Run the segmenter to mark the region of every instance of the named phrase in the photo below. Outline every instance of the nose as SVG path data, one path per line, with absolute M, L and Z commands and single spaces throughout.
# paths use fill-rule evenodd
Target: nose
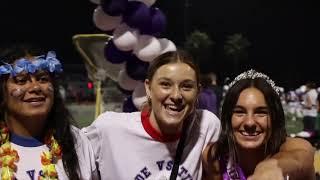
M 34 92 L 32 93 L 37 93 L 41 92 L 41 87 L 38 81 L 37 82 L 35 78 L 31 78 L 30 87 L 29 86 L 29 91 L 30 93 Z
M 249 133 L 253 132 L 252 133 L 256 131 L 257 126 L 256 124 L 253 116 L 249 114 L 250 115 L 247 115 L 245 120 L 244 123 L 244 130 Z
M 180 89 L 177 87 L 175 87 L 172 91 L 171 96 L 172 97 L 170 97 L 173 102 L 178 103 L 182 103 L 182 95 Z

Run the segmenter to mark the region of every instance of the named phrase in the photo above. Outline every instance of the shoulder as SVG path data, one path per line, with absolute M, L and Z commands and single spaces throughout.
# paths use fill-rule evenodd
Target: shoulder
M 75 142 L 75 148 L 78 158 L 80 170 L 80 173 L 81 179 L 97 179 L 97 168 L 95 162 L 95 158 L 93 148 L 87 136 L 78 128 L 74 126 L 71 126 L 71 130 L 74 136 Z
M 201 122 L 202 122 L 209 126 L 220 126 L 220 121 L 218 117 L 213 113 L 207 110 L 203 109 L 198 109 L 197 112 L 200 116 Z
M 75 146 L 78 148 L 82 147 L 83 149 L 83 146 L 89 146 L 89 140 L 86 135 L 85 135 L 83 131 L 82 131 L 78 128 L 72 125 L 71 126 L 70 128 L 75 141 Z
M 130 121 L 138 121 L 140 120 L 141 112 L 124 113 L 107 111 L 108 112 L 103 113 L 97 117 L 97 119 L 92 123 L 98 127 L 102 127 L 110 125 L 123 124 L 123 123 L 127 124 L 129 120 Z
M 198 111 L 197 109 L 197 114 L 201 115 L 200 116 L 200 130 L 202 134 L 203 134 L 211 140 L 208 141 L 213 142 L 217 141 L 218 138 L 221 130 L 221 125 L 220 121 L 217 116 L 213 113 L 207 110 L 199 109 Z

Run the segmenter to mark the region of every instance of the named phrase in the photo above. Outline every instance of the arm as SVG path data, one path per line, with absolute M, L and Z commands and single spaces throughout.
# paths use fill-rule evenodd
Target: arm
M 259 163 L 256 167 L 253 175 L 248 178 L 248 180 L 265 179 L 275 179 L 275 175 L 279 175 L 283 177 L 289 176 L 289 180 L 301 180 L 299 179 L 307 180 L 311 180 L 315 179 L 314 164 L 313 165 L 314 159 L 314 155 L 315 151 L 309 142 L 303 139 L 297 138 L 287 138 L 285 143 L 282 144 L 278 153 L 271 157 Z

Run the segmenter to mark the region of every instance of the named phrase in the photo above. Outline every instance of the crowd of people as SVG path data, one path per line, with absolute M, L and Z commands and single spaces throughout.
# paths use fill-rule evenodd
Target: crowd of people
M 144 84 L 147 96 L 147 101 L 141 111 L 128 113 L 120 112 L 104 112 L 90 125 L 80 130 L 72 124 L 72 118 L 61 97 L 58 84 L 59 74 L 63 71 L 61 63 L 53 51 L 46 52 L 27 46 L 16 45 L 6 49 L 1 49 L 0 82 L 1 116 L 0 157 L 1 180 L 24 179 L 86 179 L 125 180 L 129 179 L 142 180 L 149 179 L 162 180 L 221 179 L 228 180 L 239 179 L 244 180 L 311 179 L 315 179 L 314 164 L 314 149 L 309 142 L 303 139 L 288 137 L 285 128 L 285 117 L 279 89 L 267 75 L 251 70 L 242 73 L 230 83 L 220 106 L 220 93 L 211 97 L 218 102 L 211 104 L 212 110 L 199 109 L 199 98 L 202 92 L 201 85 L 204 81 L 200 74 L 200 70 L 193 62 L 193 58 L 186 52 L 182 50 L 167 52 L 154 59 L 150 64 Z

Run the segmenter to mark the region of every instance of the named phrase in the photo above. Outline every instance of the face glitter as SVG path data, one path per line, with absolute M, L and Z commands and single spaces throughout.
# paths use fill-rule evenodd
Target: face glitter
M 48 91 L 53 93 L 54 91 L 54 89 L 51 83 L 49 86 L 48 84 Z
M 25 90 L 20 88 L 16 88 L 18 89 L 14 89 L 11 93 L 11 96 L 16 97 L 21 97 L 25 92 Z

